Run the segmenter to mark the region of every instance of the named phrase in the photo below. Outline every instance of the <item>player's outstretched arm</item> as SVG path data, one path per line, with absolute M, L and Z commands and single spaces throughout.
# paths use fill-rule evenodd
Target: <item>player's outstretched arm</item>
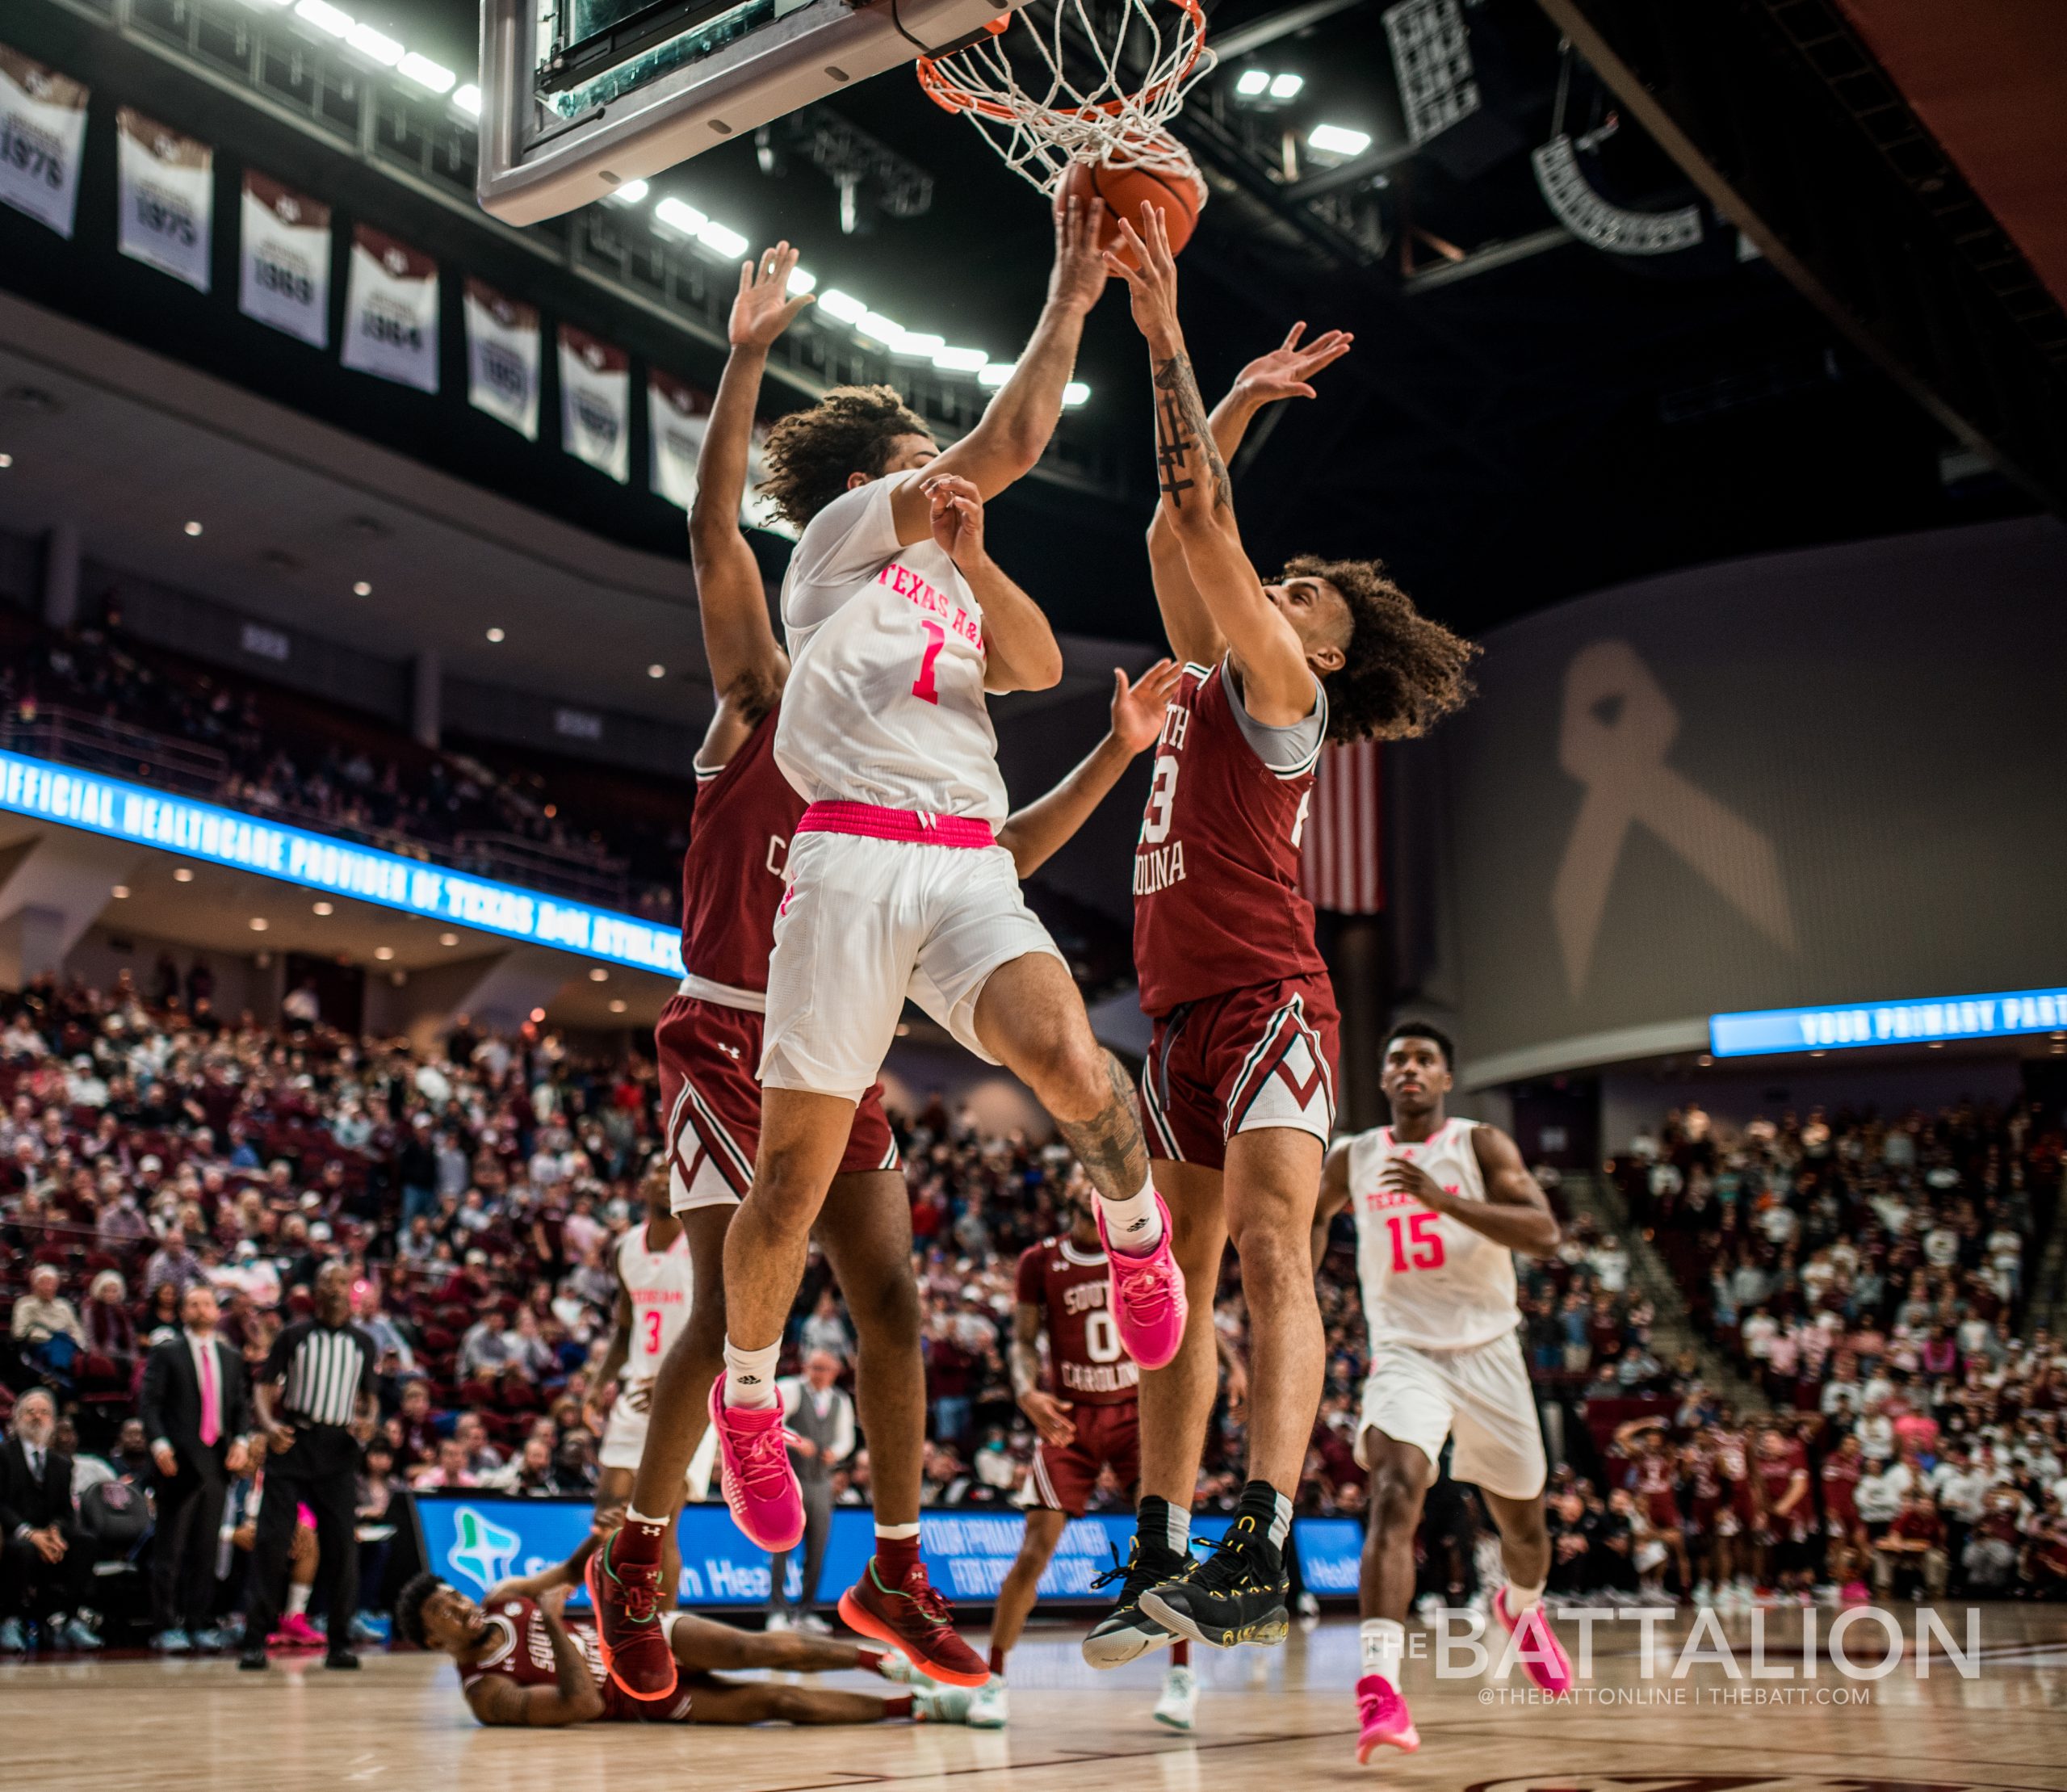
M 698 455 L 697 491 L 690 514 L 689 531 L 705 648 L 720 708 L 705 743 L 708 758 L 724 762 L 777 701 L 786 678 L 789 661 L 774 634 L 760 571 L 739 520 L 745 490 L 756 405 L 769 348 L 811 300 L 786 292 L 799 253 L 784 241 L 743 265 L 728 325 L 731 349 Z
M 1174 661 L 1164 658 L 1147 670 L 1138 682 L 1130 682 L 1123 669 L 1115 669 L 1110 728 L 1092 752 L 1050 791 L 1011 814 L 999 833 L 998 841 L 1011 851 L 1018 877 L 1026 879 L 1077 832 L 1112 788 L 1130 762 L 1159 737 L 1167 707 L 1181 678 L 1181 669 Z
M 1349 1143 L 1346 1139 L 1332 1144 L 1326 1154 L 1319 1196 L 1311 1228 L 1311 1252 L 1313 1265 L 1317 1274 L 1327 1253 L 1331 1223 L 1334 1216 L 1348 1205 L 1350 1197 L 1348 1175 Z
M 1052 628 L 1038 605 L 988 556 L 985 544 L 983 497 L 974 482 L 956 475 L 937 473 L 929 468 L 922 479 L 908 482 L 928 503 L 928 530 L 936 543 L 955 562 L 982 607 L 985 655 L 984 690 L 991 693 L 1050 689 L 1061 680 L 1063 661 Z
M 1282 345 L 1249 363 L 1207 418 L 1210 437 L 1223 463 L 1231 464 L 1253 419 L 1272 404 L 1295 397 L 1314 397 L 1311 376 L 1349 351 L 1354 338 L 1349 333 L 1332 329 L 1302 345 L 1306 323 L 1294 323 Z M 1168 640 L 1180 660 L 1210 666 L 1226 652 L 1226 642 L 1191 577 L 1181 546 L 1163 505 L 1158 504 L 1148 531 L 1147 544 L 1157 600 Z
M 629 1290 L 620 1279 L 613 1313 L 613 1330 L 602 1360 L 591 1381 L 592 1390 L 597 1395 L 618 1380 L 628 1361 L 629 1350 L 635 1322 L 635 1313 Z M 592 1404 L 588 1409 L 592 1413 L 597 1410 Z
M 1289 727 L 1314 712 L 1318 686 L 1298 636 L 1270 601 L 1244 552 L 1235 518 L 1229 476 L 1210 426 L 1177 319 L 1176 270 L 1159 210 L 1144 202 L 1140 233 L 1123 218 L 1118 227 L 1134 259 L 1131 265 L 1109 250 L 1108 265 L 1128 281 L 1131 312 L 1148 345 L 1155 389 L 1159 506 L 1178 542 L 1190 581 L 1241 674 L 1243 704 L 1252 719 L 1269 727 Z
M 491 1587 L 484 1596 L 484 1603 L 490 1605 L 500 1600 L 525 1597 L 543 1603 L 560 1589 L 571 1589 L 581 1580 L 585 1563 L 602 1541 L 593 1532 L 585 1537 L 568 1559 L 534 1575 L 509 1578 Z
M 1097 246 L 1105 218 L 1103 201 L 1059 198 L 1054 209 L 1055 255 L 1046 303 L 1034 330 L 1006 384 L 994 396 L 976 426 L 941 452 L 931 468 L 969 480 L 987 501 L 1030 472 L 1045 451 L 1059 418 L 1064 391 L 1073 372 L 1084 318 L 1101 298 L 1109 275 Z M 929 529 L 919 481 L 907 481 L 892 498 L 899 541 L 907 545 L 925 539 Z

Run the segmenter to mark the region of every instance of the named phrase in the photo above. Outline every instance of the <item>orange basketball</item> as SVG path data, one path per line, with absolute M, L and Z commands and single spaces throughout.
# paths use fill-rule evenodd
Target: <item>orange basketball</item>
M 1190 181 L 1181 175 L 1159 173 L 1123 161 L 1107 160 L 1095 164 L 1073 162 L 1061 187 L 1064 197 L 1085 201 L 1102 197 L 1107 208 L 1099 246 L 1108 248 L 1120 241 L 1115 219 L 1123 216 L 1138 233 L 1141 227 L 1140 208 L 1144 203 L 1153 204 L 1160 212 L 1172 254 L 1180 253 L 1194 232 L 1201 198 Z M 1122 247 L 1118 253 L 1131 264 L 1131 252 Z

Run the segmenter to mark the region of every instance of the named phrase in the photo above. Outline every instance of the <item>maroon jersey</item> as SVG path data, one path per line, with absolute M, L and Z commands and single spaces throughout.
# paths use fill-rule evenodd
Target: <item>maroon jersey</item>
M 736 989 L 765 993 L 776 912 L 782 899 L 789 842 L 807 804 L 777 767 L 772 752 L 779 705 L 760 721 L 727 764 L 707 776 L 699 772 L 698 795 L 682 869 L 683 959 L 690 975 Z
M 1087 1251 L 1065 1238 L 1046 1241 L 1024 1252 L 1018 1261 L 1016 1298 L 1043 1310 L 1055 1395 L 1074 1403 L 1101 1405 L 1134 1401 L 1138 1397 L 1139 1368 L 1123 1353 L 1116 1323 L 1109 1312 L 1109 1263 L 1104 1251 Z
M 557 1677 L 552 1639 L 535 1601 L 525 1597 L 506 1597 L 493 1601 L 484 1610 L 492 1635 L 484 1655 L 460 1670 L 463 1690 L 469 1691 L 488 1675 L 501 1675 L 523 1688 L 556 1685 Z M 581 1654 L 602 1696 L 604 1720 L 633 1722 L 688 1722 L 692 1702 L 688 1691 L 681 1689 L 667 1699 L 648 1702 L 631 1699 L 617 1687 L 606 1672 L 593 1632 L 571 1629 L 569 1637 Z
M 1866 1462 L 1863 1456 L 1833 1455 L 1826 1459 L 1820 1470 L 1825 1513 L 1830 1525 L 1848 1530 L 1858 1522 L 1855 1500 L 1856 1488 Z
M 1670 1458 L 1661 1454 L 1641 1457 L 1636 1465 L 1636 1492 L 1650 1523 L 1659 1530 L 1677 1530 L 1681 1523 L 1676 1497 L 1676 1467 Z
M 1159 1017 L 1180 1005 L 1252 985 L 1327 972 L 1314 940 L 1314 911 L 1299 888 L 1300 843 L 1314 787 L 1314 759 L 1285 773 L 1265 766 L 1234 715 L 1226 661 L 1211 669 L 1188 665 L 1165 716 L 1134 862 L 1134 955 L 1143 1013 Z
M 1786 1496 L 1797 1474 L 1807 1474 L 1806 1453 L 1798 1442 L 1790 1439 L 1779 1454 L 1769 1455 L 1761 1450 L 1756 1458 L 1754 1471 L 1758 1477 L 1768 1525 L 1780 1527 L 1786 1534 L 1798 1538 L 1805 1534 L 1810 1513 L 1806 1496 L 1784 1515 L 1774 1510 Z

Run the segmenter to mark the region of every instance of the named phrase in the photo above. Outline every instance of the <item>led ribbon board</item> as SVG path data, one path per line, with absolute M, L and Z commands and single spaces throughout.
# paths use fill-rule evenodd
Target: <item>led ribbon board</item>
M 677 934 L 635 917 L 491 881 L 238 812 L 12 753 L 0 752 L 0 809 L 415 915 L 673 977 L 684 973 Z
M 1797 1008 L 1712 1015 L 1709 1023 L 1712 1055 L 1721 1057 L 1994 1038 L 2067 1030 L 2067 985 L 2021 991 L 1821 1008 Z

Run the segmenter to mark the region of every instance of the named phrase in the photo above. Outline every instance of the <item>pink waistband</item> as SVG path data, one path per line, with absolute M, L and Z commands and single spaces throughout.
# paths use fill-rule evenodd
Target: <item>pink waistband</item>
M 811 803 L 796 826 L 795 833 L 827 833 L 966 849 L 986 849 L 997 843 L 991 826 L 982 819 L 937 815 L 852 802 L 834 801 Z

